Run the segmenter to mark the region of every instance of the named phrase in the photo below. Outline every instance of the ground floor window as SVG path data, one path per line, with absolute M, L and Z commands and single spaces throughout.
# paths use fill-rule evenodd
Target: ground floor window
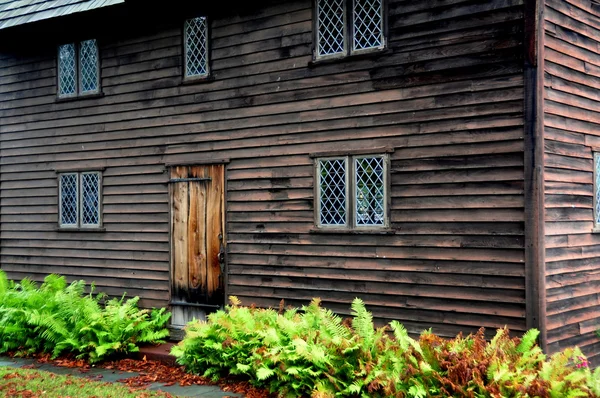
M 101 224 L 101 195 L 102 177 L 101 173 L 97 171 L 87 171 L 85 172 L 67 172 L 59 174 L 59 224 L 60 228 L 100 228 Z
M 320 158 L 316 158 L 316 223 L 318 227 L 355 229 L 364 228 L 380 228 L 387 227 L 389 223 L 388 214 L 389 191 L 388 186 L 388 155 L 355 155 Z

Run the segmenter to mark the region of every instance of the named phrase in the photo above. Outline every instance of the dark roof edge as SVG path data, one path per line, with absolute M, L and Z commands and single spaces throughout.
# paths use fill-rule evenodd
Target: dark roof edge
M 44 2 L 5 11 L 0 11 L 0 30 L 35 22 L 41 21 L 73 14 L 97 9 L 119 4 L 125 3 L 126 0 L 48 0 Z

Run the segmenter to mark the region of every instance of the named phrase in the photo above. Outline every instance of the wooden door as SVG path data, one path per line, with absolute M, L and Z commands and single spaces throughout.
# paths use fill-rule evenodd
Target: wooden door
M 171 222 L 171 308 L 173 313 L 172 322 L 173 326 L 183 326 L 193 318 L 202 319 L 206 313 L 216 309 L 224 304 L 224 287 L 223 272 L 225 256 L 224 199 L 224 165 L 207 165 L 205 166 L 179 166 L 170 168 Z

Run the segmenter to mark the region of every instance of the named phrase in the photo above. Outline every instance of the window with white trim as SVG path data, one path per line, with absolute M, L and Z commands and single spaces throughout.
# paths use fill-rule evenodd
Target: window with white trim
M 100 172 L 94 171 L 88 172 L 67 172 L 59 174 L 59 226 L 62 228 L 101 228 L 101 196 L 102 176 Z
M 186 20 L 184 24 L 184 78 L 200 78 L 209 76 L 209 61 L 208 24 L 207 17 L 202 16 Z
M 316 158 L 316 223 L 318 227 L 359 229 L 364 228 L 384 228 L 389 225 L 388 208 L 389 190 L 387 186 L 388 182 L 388 155 L 356 155 L 354 156 L 345 156 L 321 158 Z
M 385 48 L 384 25 L 384 0 L 315 0 L 316 30 L 315 58 L 346 56 L 352 54 Z
M 73 43 L 64 44 L 58 46 L 58 98 L 74 97 L 80 95 L 86 95 L 100 93 L 99 70 L 99 55 L 97 41 L 94 39 Z

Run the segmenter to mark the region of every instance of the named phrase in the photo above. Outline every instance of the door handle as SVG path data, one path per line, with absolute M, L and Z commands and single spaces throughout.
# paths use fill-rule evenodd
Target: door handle
M 218 261 L 221 268 L 221 270 L 222 272 L 224 268 L 225 258 L 225 248 L 223 244 L 223 235 L 221 234 L 219 234 L 218 239 L 219 237 L 220 245 L 220 249 L 218 255 Z

